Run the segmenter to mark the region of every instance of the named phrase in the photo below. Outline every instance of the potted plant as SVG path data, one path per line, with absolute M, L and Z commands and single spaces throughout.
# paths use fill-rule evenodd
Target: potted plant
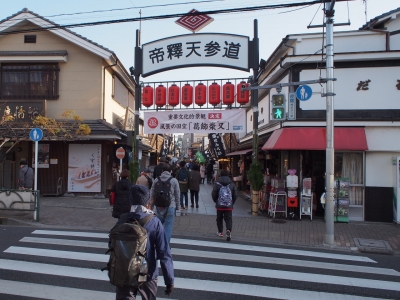
M 258 214 L 259 193 L 262 189 L 264 184 L 264 180 L 262 171 L 262 167 L 260 163 L 256 160 L 253 160 L 253 161 L 248 172 L 247 173 L 247 177 L 250 183 L 250 185 L 252 193 L 251 197 L 252 199 L 252 214 L 254 215 L 258 215 Z

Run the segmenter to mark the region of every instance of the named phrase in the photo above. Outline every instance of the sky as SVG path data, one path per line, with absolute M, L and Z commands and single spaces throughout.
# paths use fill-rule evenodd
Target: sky
M 28 9 L 61 25 L 101 21 L 164 15 L 189 12 L 193 8 L 201 11 L 303 2 L 307 0 L 208 0 L 209 2 L 202 0 L 79 0 L 58 1 L 49 0 L 1 0 L 0 20 L 6 18 L 24 8 Z M 260 44 L 260 58 L 267 60 L 285 36 L 289 34 L 322 32 L 322 28 L 307 29 L 308 25 L 320 25 L 323 21 L 322 7 L 318 5 L 314 5 L 307 7 L 299 7 L 213 15 L 214 21 L 199 32 L 202 33 L 225 33 L 243 35 L 253 38 L 253 20 L 257 18 Z M 70 28 L 75 32 L 113 51 L 127 69 L 134 64 L 134 50 L 136 39 L 136 30 L 141 29 L 141 44 L 176 35 L 190 34 L 191 32 L 175 23 L 177 18 L 170 19 L 123 23 L 77 28 Z M 363 0 L 337 2 L 335 6 L 335 23 L 346 23 L 350 21 L 351 25 L 334 27 L 334 31 L 356 30 L 369 20 L 381 14 L 400 7 L 400 2 L 396 0 L 367 0 L 366 7 Z M 251 73 L 224 68 L 187 68 L 164 72 L 140 79 L 145 82 L 234 78 L 247 78 Z M 100 10 L 109 10 L 104 12 L 86 13 Z

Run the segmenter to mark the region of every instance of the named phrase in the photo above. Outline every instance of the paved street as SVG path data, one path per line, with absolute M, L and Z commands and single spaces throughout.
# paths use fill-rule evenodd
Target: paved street
M 400 299 L 400 256 L 347 253 L 325 250 L 275 246 L 268 246 L 257 243 L 232 241 L 230 244 L 222 239 L 174 237 L 171 242 L 175 273 L 175 290 L 169 299 L 195 300 L 206 299 L 220 300 L 263 299 L 351 299 L 355 300 L 368 299 Z M 59 300 L 82 299 L 104 300 L 114 298 L 115 288 L 110 284 L 106 273 L 99 270 L 107 264 L 108 256 L 104 254 L 107 248 L 108 234 L 104 231 L 83 231 L 52 228 L 46 229 L 27 227 L 3 226 L 0 248 L 0 299 L 55 299 Z M 158 299 L 165 299 L 163 278 L 159 277 Z
M 16 224 L 45 227 L 50 227 L 54 226 L 64 228 L 96 230 L 108 231 L 115 223 L 116 219 L 111 217 L 111 209 L 108 203 L 108 199 L 94 199 L 90 197 L 42 197 L 40 201 L 39 222 L 32 221 L 33 213 L 0 211 L 1 222 L 11 225 Z M 276 223 L 264 213 L 260 213 L 259 216 L 252 216 L 250 212 L 251 203 L 241 194 L 234 207 L 233 230 L 233 240 L 306 246 L 323 247 L 323 242 L 325 231 L 325 222 L 320 219 L 314 219 L 311 223 L 308 219 L 296 220 L 287 220 L 283 223 Z M 213 185 L 201 185 L 199 209 L 191 208 L 182 212 L 181 216 L 175 218 L 173 233 L 175 237 L 182 236 L 202 238 L 216 238 L 216 224 L 215 220 L 216 212 L 210 194 Z M 336 249 L 349 251 L 356 246 L 354 238 L 378 240 L 383 240 L 389 243 L 395 254 L 400 254 L 400 226 L 394 224 L 359 222 L 335 223 L 335 235 Z

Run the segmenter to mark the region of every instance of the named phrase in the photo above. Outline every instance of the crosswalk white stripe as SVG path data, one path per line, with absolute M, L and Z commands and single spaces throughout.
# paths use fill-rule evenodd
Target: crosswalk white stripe
M 174 261 L 174 269 L 201 272 L 206 272 L 222 274 L 227 274 L 268 278 L 318 283 L 333 284 L 358 287 L 381 289 L 387 290 L 400 291 L 400 286 L 399 282 L 383 281 L 377 280 L 337 276 L 287 271 L 267 269 L 251 268 L 237 266 L 217 265 L 205 264 L 188 262 Z
M 222 248 L 230 250 L 231 249 L 268 253 L 272 253 L 313 257 L 329 259 L 348 260 L 352 261 L 369 262 L 376 263 L 376 261 L 364 256 L 347 255 L 323 252 L 319 252 L 300 250 L 289 249 L 258 246 L 229 243 L 214 242 L 173 238 L 171 240 L 171 244 L 183 244 L 187 245 Z M 83 237 L 100 238 L 104 238 L 108 239 L 108 235 L 106 234 L 87 232 L 62 231 L 40 230 L 36 230 L 31 233 L 33 234 L 54 235 Z
M 193 279 L 175 278 L 174 287 L 180 289 L 199 290 L 209 292 L 229 293 L 241 295 L 249 295 L 267 298 L 288 299 L 294 300 L 313 299 L 350 299 L 354 300 L 369 299 L 374 299 L 372 298 L 360 297 L 348 295 L 327 293 L 297 290 L 245 284 L 202 280 Z M 0 268 L 5 268 L 10 270 L 30 272 L 53 275 L 108 281 L 107 274 L 98 270 L 87 269 L 72 267 L 17 261 L 0 259 Z M 81 297 L 69 297 L 68 299 L 82 299 Z M 62 298 L 54 298 L 56 299 L 65 300 Z M 53 298 L 44 298 L 47 299 L 55 299 Z
M 328 259 L 348 260 L 353 261 L 367 262 L 371 262 L 375 263 L 377 262 L 367 257 L 351 255 L 347 255 L 331 253 L 323 252 L 318 252 L 299 250 L 280 248 L 276 248 L 260 246 L 246 245 L 230 243 L 225 243 L 205 241 L 184 239 L 172 238 L 171 241 L 172 244 L 182 244 L 196 246 L 211 247 L 215 247 L 230 250 L 234 249 L 239 250 L 252 251 L 266 253 L 273 253 L 289 255 L 296 255 L 301 256 L 316 257 Z
M 20 254 L 34 256 L 49 257 L 67 259 L 81 260 L 85 261 L 100 262 L 108 262 L 109 258 L 109 255 L 92 253 L 70 251 L 56 250 L 37 248 L 20 247 L 12 246 L 3 251 L 6 253 Z
M 178 287 L 193 290 L 223 293 L 257 297 L 278 299 L 299 300 L 326 300 L 377 300 L 382 298 L 376 298 L 362 297 L 351 295 L 320 292 L 300 290 L 284 288 L 264 286 L 236 283 L 212 281 L 200 280 L 195 279 L 175 278 L 175 286 Z
M 329 263 L 310 261 L 279 258 L 262 256 L 253 256 L 249 255 L 228 253 L 203 251 L 195 250 L 172 248 L 171 251 L 173 255 L 208 258 L 220 259 L 232 261 L 244 261 L 261 263 L 283 265 L 300 267 L 335 270 L 354 272 L 375 274 L 395 276 L 400 276 L 400 272 L 390 269 L 372 267 L 352 265 L 345 264 Z
M 95 291 L 93 290 L 88 290 L 66 287 L 39 284 L 16 281 L 2 280 L 0 278 L 0 295 L 2 294 L 23 296 L 44 299 L 71 300 L 71 299 L 80 300 L 109 300 L 115 298 L 115 293 Z M 135 298 L 138 300 L 142 299 L 141 298 L 140 294 Z M 164 298 L 157 298 L 160 300 L 167 300 Z M 173 300 L 169 298 L 168 298 L 168 300 Z
M 400 284 L 396 282 L 385 281 L 347 277 L 308 273 L 284 271 L 280 270 L 251 268 L 236 266 L 228 266 L 212 264 L 207 264 L 187 262 L 174 261 L 174 269 L 178 270 L 182 270 L 202 272 L 207 272 L 223 274 L 229 274 L 247 276 L 252 276 L 268 278 L 297 280 L 297 281 L 344 285 L 371 288 L 385 289 L 389 290 L 400 291 Z M 93 254 L 78 252 L 43 249 L 33 248 L 19 247 L 11 246 L 3 252 L 9 253 L 33 255 L 82 260 L 97 261 L 104 262 L 108 261 L 107 255 Z M 0 269 L 2 267 L 0 259 Z
M 400 272 L 392 269 L 378 268 L 373 267 L 342 264 L 310 261 L 281 258 L 262 256 L 253 256 L 249 255 L 215 252 L 194 250 L 184 249 L 172 248 L 172 255 L 178 255 L 196 257 L 211 258 L 238 261 L 245 261 L 292 266 L 313 268 L 335 270 L 356 272 L 365 273 L 386 275 L 395 276 L 400 276 Z M 74 240 L 46 238 L 30 237 L 25 237 L 20 240 L 20 242 L 40 243 L 44 244 L 63 245 L 81 247 L 86 247 L 102 249 L 106 249 L 108 247 L 106 242 L 97 242 Z

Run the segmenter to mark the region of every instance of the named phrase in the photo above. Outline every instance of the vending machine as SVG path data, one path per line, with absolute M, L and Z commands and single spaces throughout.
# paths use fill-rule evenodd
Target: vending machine
M 393 198 L 393 221 L 397 223 L 398 224 L 400 224 L 400 157 L 396 157 L 395 179 L 394 189 Z

